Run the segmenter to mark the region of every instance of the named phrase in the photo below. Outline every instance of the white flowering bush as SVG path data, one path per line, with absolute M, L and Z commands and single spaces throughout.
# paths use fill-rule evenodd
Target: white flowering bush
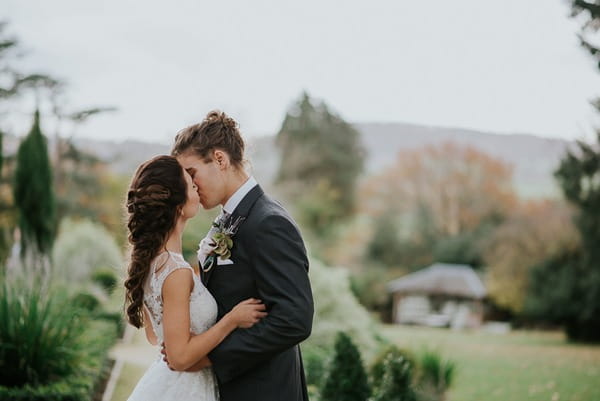
M 113 237 L 102 225 L 94 223 L 88 220 L 82 220 L 74 221 L 66 218 L 61 224 L 58 237 L 55 243 L 53 251 L 53 273 L 59 278 L 67 279 L 71 282 L 83 283 L 91 280 L 93 274 L 100 269 L 114 271 L 118 276 L 122 275 L 124 263 L 123 254 Z
M 306 344 L 309 348 L 316 347 L 332 350 L 338 332 L 343 332 L 351 336 L 358 347 L 365 360 L 370 360 L 377 350 L 378 344 L 377 338 L 378 323 L 370 316 L 368 312 L 358 301 L 350 289 L 350 278 L 347 270 L 343 268 L 324 266 L 320 261 L 312 260 L 309 271 L 315 306 L 315 313 L 312 333 Z

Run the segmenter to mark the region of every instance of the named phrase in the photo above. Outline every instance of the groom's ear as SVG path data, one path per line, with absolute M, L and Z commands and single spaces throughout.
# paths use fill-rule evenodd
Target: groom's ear
M 227 168 L 228 167 L 230 162 L 229 157 L 227 153 L 219 149 L 215 149 L 213 153 L 213 158 L 215 162 L 219 167 L 219 169 L 223 170 Z

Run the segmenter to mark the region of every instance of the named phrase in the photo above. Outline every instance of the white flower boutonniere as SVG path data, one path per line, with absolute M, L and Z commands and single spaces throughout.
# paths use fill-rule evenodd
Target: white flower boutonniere
M 212 242 L 210 245 L 213 249 L 207 256 L 202 266 L 203 271 L 206 272 L 210 271 L 217 261 L 217 258 L 222 261 L 227 261 L 230 263 L 223 263 L 228 264 L 234 263 L 230 261 L 231 253 L 234 243 L 233 238 L 237 232 L 241 223 L 245 220 L 245 217 L 238 216 L 233 222 L 227 225 L 225 220 L 219 224 L 213 222 L 213 227 L 216 228 L 216 232 L 212 236 Z

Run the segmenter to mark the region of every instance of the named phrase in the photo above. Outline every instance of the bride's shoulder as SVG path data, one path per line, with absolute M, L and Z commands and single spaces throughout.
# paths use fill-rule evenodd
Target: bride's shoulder
M 156 256 L 151 264 L 152 273 L 158 277 L 162 276 L 167 275 L 175 270 L 182 269 L 188 269 L 193 271 L 192 267 L 189 264 L 183 257 L 181 254 L 173 252 L 168 251 L 164 251 Z

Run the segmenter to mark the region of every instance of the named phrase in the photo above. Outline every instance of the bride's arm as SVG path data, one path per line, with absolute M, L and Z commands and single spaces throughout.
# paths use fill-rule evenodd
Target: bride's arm
M 212 366 L 212 364 L 208 358 L 209 357 L 204 357 L 198 362 L 187 369 L 185 371 L 189 372 L 193 372 L 201 370 L 208 367 Z
M 157 345 L 158 343 L 158 339 L 153 329 L 151 321 L 150 315 L 145 305 L 143 306 L 144 320 L 144 326 L 146 337 L 148 341 L 151 345 Z
M 168 275 L 164 282 L 162 289 L 163 307 L 163 319 L 164 341 L 170 367 L 178 371 L 186 370 L 197 363 L 202 359 L 234 330 L 239 327 L 250 327 L 267 314 L 263 312 L 265 306 L 257 300 L 247 300 L 242 302 L 208 330 L 198 335 L 192 335 L 190 331 L 190 313 L 189 309 L 190 295 L 193 285 L 192 271 L 188 269 L 178 269 Z

